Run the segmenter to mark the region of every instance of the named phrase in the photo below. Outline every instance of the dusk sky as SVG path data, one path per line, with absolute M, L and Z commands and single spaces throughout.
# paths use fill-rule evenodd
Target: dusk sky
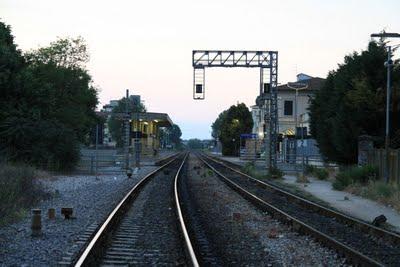
M 223 0 L 181 1 L 84 1 L 73 0 L 65 1 L 43 0 L 28 1 L 16 0 L 0 0 L 0 20 L 11 26 L 16 43 L 24 51 L 46 45 L 60 37 L 71 37 L 82 36 L 86 41 L 92 57 L 87 67 L 99 89 L 100 107 L 111 100 L 121 98 L 129 87 L 132 94 L 140 94 L 149 111 L 168 113 L 173 121 L 181 127 L 184 138 L 210 138 L 210 126 L 221 111 L 238 102 L 254 105 L 258 93 L 259 73 L 258 69 L 206 69 L 206 99 L 202 101 L 192 100 L 192 74 L 191 57 L 193 49 L 236 50 L 274 50 L 279 52 L 279 66 L 278 83 L 284 83 L 295 80 L 296 73 L 304 72 L 312 76 L 326 77 L 328 71 L 336 68 L 346 54 L 366 48 L 370 34 L 384 29 L 389 32 L 400 32 L 400 1 L 248 1 Z M 392 44 L 399 44 L 400 40 L 394 40 Z

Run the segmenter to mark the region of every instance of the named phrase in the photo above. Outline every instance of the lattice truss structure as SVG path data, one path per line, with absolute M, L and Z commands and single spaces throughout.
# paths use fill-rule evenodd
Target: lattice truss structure
M 193 80 L 193 98 L 197 100 L 201 100 L 205 98 L 205 68 L 210 67 L 229 67 L 260 68 L 260 94 L 257 100 L 257 105 L 265 109 L 265 125 L 267 125 L 266 141 L 267 163 L 268 167 L 276 167 L 277 159 L 278 119 L 277 92 L 278 62 L 278 51 L 240 51 L 206 50 L 195 50 L 192 52 Z

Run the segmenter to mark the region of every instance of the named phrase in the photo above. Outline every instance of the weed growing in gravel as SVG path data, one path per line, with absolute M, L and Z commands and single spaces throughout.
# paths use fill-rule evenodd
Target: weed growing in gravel
M 296 182 L 299 183 L 309 183 L 309 181 L 307 177 L 308 176 L 306 176 L 302 174 L 298 174 L 296 178 Z
M 251 176 L 255 176 L 256 174 L 255 167 L 253 162 L 247 162 L 242 169 L 243 172 Z
M 24 209 L 29 207 L 41 199 L 46 197 L 47 195 L 41 187 L 40 184 L 35 181 L 36 179 L 35 169 L 29 166 L 21 164 L 17 165 L 3 164 L 0 165 L 0 225 L 5 224 L 19 218 L 24 213 Z

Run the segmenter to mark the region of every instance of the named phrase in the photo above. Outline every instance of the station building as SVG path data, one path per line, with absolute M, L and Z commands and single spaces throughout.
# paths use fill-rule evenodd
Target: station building
M 131 142 L 134 153 L 136 148 L 139 148 L 142 156 L 149 156 L 157 154 L 160 148 L 160 127 L 172 127 L 173 123 L 168 114 L 164 113 L 145 112 L 143 113 L 136 113 L 132 114 L 131 121 Z M 135 142 L 137 142 L 141 145 L 138 146 L 134 146 Z
M 287 84 L 279 85 L 277 88 L 278 100 L 278 127 L 279 131 L 278 146 L 279 144 L 278 151 L 284 158 L 286 154 L 291 154 L 294 146 L 298 146 L 298 150 L 300 149 L 297 139 L 295 135 L 296 131 L 296 114 L 297 116 L 297 125 L 303 129 L 305 151 L 310 154 L 319 154 L 318 150 L 315 144 L 315 140 L 311 139 L 309 128 L 309 116 L 308 111 L 310 103 L 310 99 L 314 97 L 315 93 L 321 89 L 326 79 L 315 77 L 302 73 L 297 74 L 297 82 L 302 83 L 307 85 L 307 88 L 303 90 L 299 90 L 297 96 L 294 89 L 289 88 Z M 264 143 L 264 136 L 268 129 L 268 125 L 265 125 L 264 118 L 265 114 L 263 110 L 256 105 L 251 107 L 251 110 L 254 124 L 253 125 L 252 133 L 257 137 L 246 142 L 246 151 L 253 151 L 258 154 L 261 153 L 265 146 Z M 296 112 L 296 101 L 297 103 L 297 115 Z M 253 153 L 252 157 L 254 157 L 254 152 Z

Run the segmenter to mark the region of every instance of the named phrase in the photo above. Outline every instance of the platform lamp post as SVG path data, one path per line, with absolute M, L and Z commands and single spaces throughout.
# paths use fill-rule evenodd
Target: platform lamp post
M 384 64 L 384 65 L 387 69 L 387 83 L 386 106 L 386 116 L 385 139 L 385 148 L 386 160 L 384 174 L 385 182 L 388 183 L 389 181 L 389 159 L 390 151 L 389 153 L 390 139 L 390 106 L 391 84 L 391 67 L 393 66 L 393 62 L 391 59 L 392 46 L 388 46 L 388 51 L 387 60 Z M 400 38 L 400 34 L 398 33 L 389 33 L 384 32 L 380 33 L 375 33 L 371 34 L 371 38 L 377 37 L 382 38 Z
M 298 118 L 298 91 L 300 90 L 304 90 L 308 88 L 308 84 L 296 82 L 294 83 L 289 83 L 288 81 L 287 86 L 288 88 L 296 90 L 295 91 L 295 136 L 295 144 L 294 148 L 295 164 L 296 172 L 297 170 L 297 138 Z M 303 175 L 304 167 L 304 166 L 302 166 L 302 173 Z M 303 163 L 304 159 L 304 157 L 302 160 Z M 304 156 L 304 153 L 301 154 Z M 303 128 L 302 131 L 303 133 Z

